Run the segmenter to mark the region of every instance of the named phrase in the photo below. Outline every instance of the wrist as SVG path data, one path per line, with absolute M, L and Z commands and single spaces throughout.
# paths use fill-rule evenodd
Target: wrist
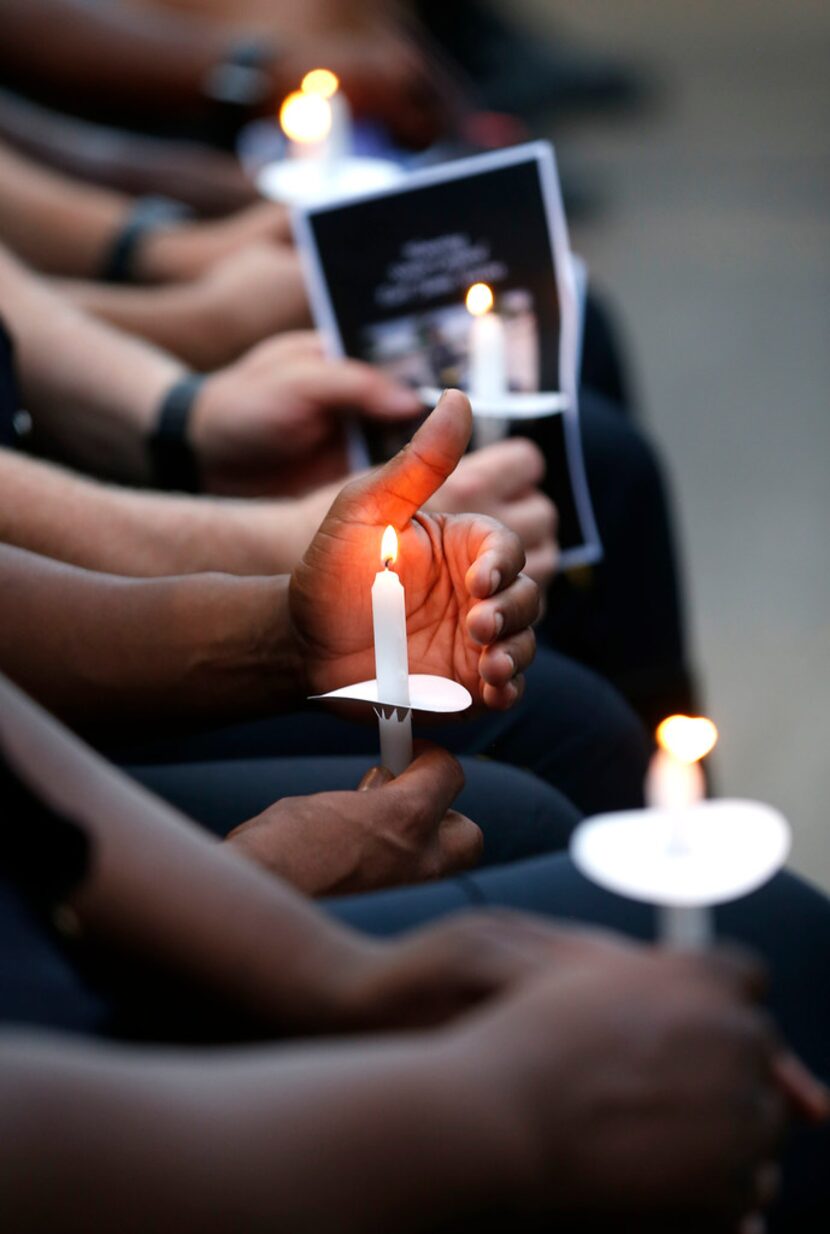
M 148 448 L 154 485 L 160 489 L 194 493 L 201 489 L 201 479 L 197 456 L 190 438 L 190 421 L 193 408 L 200 395 L 205 379 L 200 374 L 185 373 L 176 380 L 166 392 L 159 405 L 154 425 L 148 437 Z
M 169 249 L 170 239 L 181 233 L 183 221 L 191 217 L 191 211 L 187 206 L 168 198 L 156 196 L 143 196 L 134 200 L 124 215 L 107 251 L 100 276 L 107 282 L 118 283 L 167 281 L 172 276 L 165 273 L 165 254 Z

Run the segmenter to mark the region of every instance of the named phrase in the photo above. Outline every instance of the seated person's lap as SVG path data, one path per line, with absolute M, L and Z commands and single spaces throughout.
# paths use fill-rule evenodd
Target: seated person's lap
M 279 798 L 355 788 L 374 760 L 373 755 L 232 761 L 185 765 L 170 764 L 127 769 L 134 778 L 218 835 L 225 835 L 233 827 L 258 814 Z M 467 782 L 454 807 L 478 823 L 484 835 L 483 864 L 503 863 L 564 848 L 581 814 L 563 795 L 527 772 L 484 760 L 461 758 Z
M 640 806 L 649 750 L 643 729 L 629 707 L 609 684 L 586 668 L 553 651 L 541 648 L 527 676 L 526 691 L 520 703 L 509 712 L 485 714 L 433 726 L 418 722 L 415 735 L 431 739 L 458 755 L 479 755 L 531 771 L 556 788 L 585 814 Z M 359 755 L 378 761 L 378 740 L 376 724 L 349 723 L 318 708 L 306 713 L 271 718 L 170 741 L 144 743 L 141 747 L 109 752 L 121 763 L 133 766 L 267 757 L 304 758 L 310 755 Z

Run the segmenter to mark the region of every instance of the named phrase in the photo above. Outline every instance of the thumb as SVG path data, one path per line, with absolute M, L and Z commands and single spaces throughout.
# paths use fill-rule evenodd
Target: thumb
M 333 508 L 333 513 L 343 514 L 344 510 L 337 507 L 358 507 L 363 518 L 374 523 L 390 523 L 402 529 L 412 516 L 437 490 L 454 470 L 466 449 L 472 430 L 472 415 L 469 400 L 459 390 L 449 390 L 444 393 L 433 411 L 406 446 L 384 466 L 366 474 L 343 489 Z
M 385 767 L 381 765 L 375 765 L 368 769 L 359 783 L 357 791 L 370 791 L 384 786 L 392 781 L 394 777 L 391 772 Z

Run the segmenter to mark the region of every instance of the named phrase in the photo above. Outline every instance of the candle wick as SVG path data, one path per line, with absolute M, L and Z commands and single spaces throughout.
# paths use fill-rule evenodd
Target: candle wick
M 388 571 L 394 559 L 390 557 L 385 559 L 383 565 L 384 563 L 384 568 Z

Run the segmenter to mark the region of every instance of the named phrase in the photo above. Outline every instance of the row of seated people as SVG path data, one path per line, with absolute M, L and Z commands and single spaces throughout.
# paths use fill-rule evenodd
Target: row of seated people
M 346 476 L 346 417 L 404 423 L 423 415 L 416 395 L 359 361 L 327 359 L 314 332 L 284 210 L 261 204 L 130 232 L 134 196 L 53 167 L 7 134 L 0 156 L 0 763 L 8 823 L 0 847 L 0 1076 L 5 1202 L 16 1230 L 297 1228 L 351 1230 L 559 1224 L 738 1230 L 774 1199 L 783 1129 L 794 1122 L 774 1219 L 782 1230 L 822 1229 L 830 1208 L 825 1175 L 828 1099 L 830 911 L 825 897 L 789 873 L 718 914 L 719 931 L 760 955 L 772 972 L 773 1031 L 764 1009 L 761 964 L 743 955 L 673 955 L 654 948 L 651 912 L 588 885 L 565 854 L 572 830 L 587 813 L 640 806 L 655 719 L 693 704 L 668 503 L 658 458 L 631 414 L 618 347 L 601 304 L 589 304 L 580 403 L 582 442 L 605 558 L 586 575 L 557 570 L 556 509 L 539 446 L 515 436 L 470 455 L 468 400 L 450 391 L 401 454 L 379 469 Z M 85 80 L 87 112 L 100 120 L 104 104 L 149 127 L 204 74 L 230 37 L 197 14 L 153 16 L 154 6 L 49 2 L 53 37 L 34 44 L 26 25 L 47 0 L 0 6 L 2 41 L 54 105 Z M 407 582 L 410 668 L 462 681 L 476 702 L 468 718 L 429 729 L 409 769 L 396 778 L 376 763 L 376 729 L 306 705 L 306 697 L 374 674 L 369 589 L 385 524 L 399 527 Z M 186 452 L 196 492 L 171 492 L 153 432 L 171 393 L 188 401 Z M 433 129 L 445 82 L 397 31 L 419 85 L 399 115 L 412 130 Z M 350 34 L 349 51 L 377 87 L 376 44 Z M 388 118 L 389 96 L 353 86 L 358 105 Z M 194 34 L 153 59 L 162 30 Z M 307 6 L 342 40 L 333 5 Z M 101 282 L 115 252 L 129 286 Z M 303 55 L 330 55 L 314 29 Z

